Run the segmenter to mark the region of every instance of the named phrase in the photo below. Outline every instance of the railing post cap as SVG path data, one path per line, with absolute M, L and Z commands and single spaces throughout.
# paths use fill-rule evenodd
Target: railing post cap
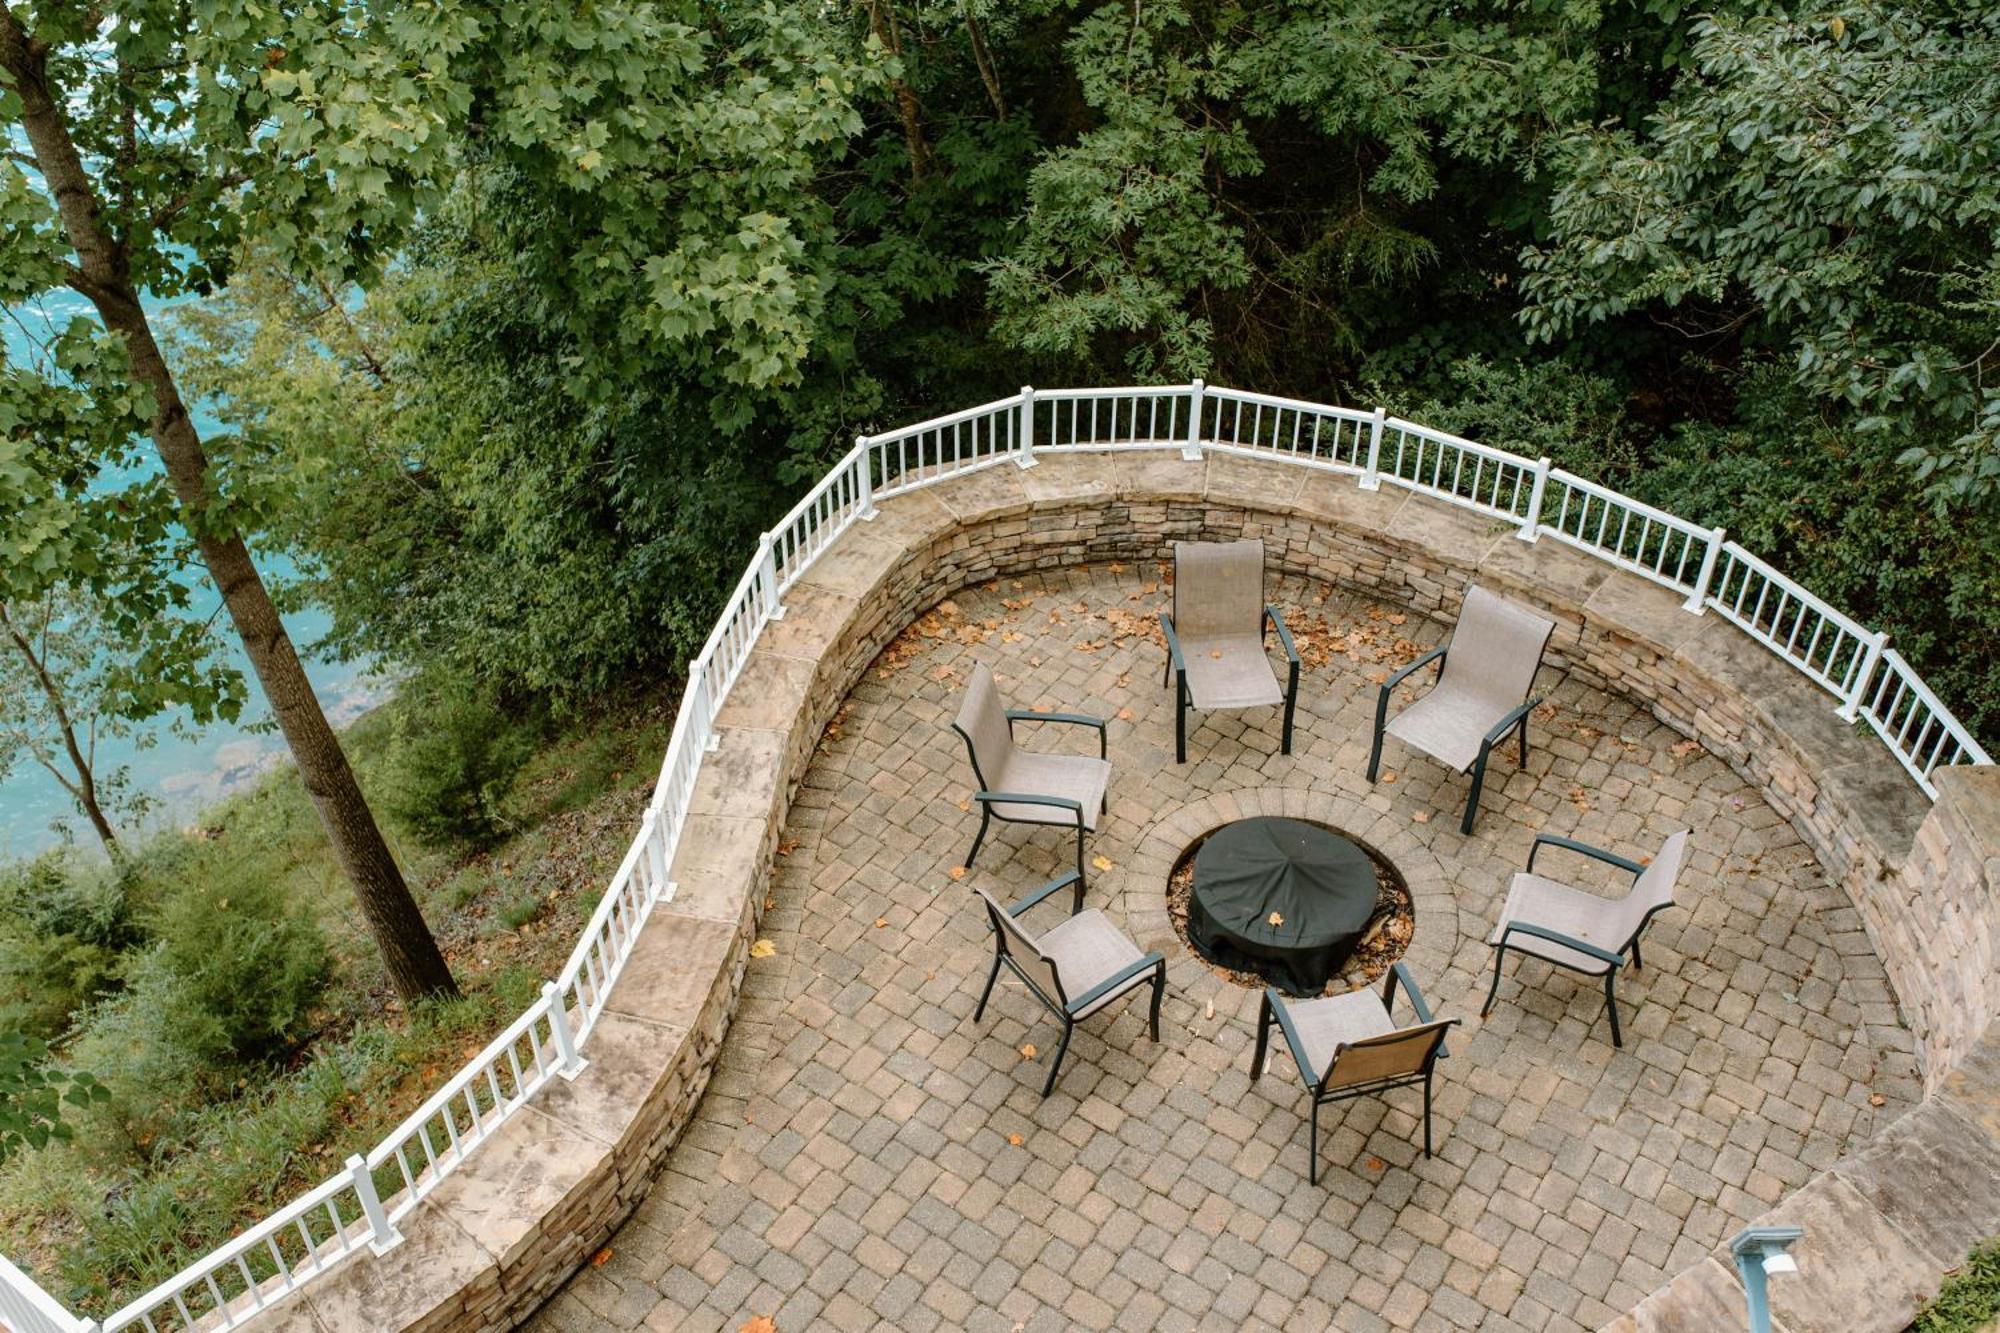
M 1033 390 L 1032 386 L 1025 384 L 1021 386 L 1021 393 L 1025 395 L 1032 394 Z
M 557 988 L 556 983 L 552 980 L 544 982 L 541 989 L 541 995 L 546 999 L 553 999 L 557 992 Z
M 361 1155 L 356 1153 L 348 1156 L 343 1165 L 351 1172 L 359 1172 L 367 1169 L 366 1159 Z
M 1198 389 L 1204 387 L 1204 382 L 1203 378 L 1199 376 L 1192 377 L 1191 384 Z
M 1373 411 L 1373 415 L 1377 421 L 1385 420 L 1388 414 L 1385 406 L 1378 405 Z

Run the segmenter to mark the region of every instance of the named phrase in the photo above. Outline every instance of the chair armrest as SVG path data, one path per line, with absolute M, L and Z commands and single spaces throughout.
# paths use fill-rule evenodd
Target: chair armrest
M 1537 834 L 1532 845 L 1526 868 L 1529 873 L 1533 872 L 1537 852 L 1545 844 L 1565 848 L 1594 859 L 1614 865 L 1631 873 L 1636 877 L 1644 872 L 1645 867 L 1638 862 L 1583 842 L 1561 836 L 1542 833 Z
M 1182 650 L 1175 631 L 1171 616 L 1168 612 L 1162 611 L 1159 616 L 1171 662 L 1175 670 L 1185 673 L 1186 665 Z
M 1079 1011 L 1101 998 L 1122 988 L 1148 972 L 1157 969 L 1164 969 L 1165 960 L 1161 953 L 1153 952 L 1145 955 L 1084 993 L 1068 1002 L 1068 1008 L 1073 1012 Z
M 1277 1019 L 1296 1066 L 1307 1085 L 1316 1092 L 1323 1073 L 1311 1067 L 1302 1039 L 1296 1028 L 1279 992 L 1274 988 L 1267 988 L 1262 1002 L 1270 1008 Z
M 1263 612 L 1265 620 L 1277 633 L 1288 662 L 1295 666 L 1300 663 L 1300 658 L 1291 635 L 1281 616 L 1274 607 L 1266 605 Z
M 1413 976 L 1403 962 L 1399 961 L 1392 965 L 1384 997 L 1385 1009 L 1392 1009 L 1394 995 L 1399 983 L 1407 997 L 1420 1025 L 1434 1022 L 1432 1013 Z M 1438 1052 L 1440 1058 L 1449 1058 L 1449 1053 L 1441 1040 Z
M 1523 922 L 1512 922 L 1504 928 L 1499 946 L 1504 951 L 1509 937 L 1517 933 L 1546 940 L 1566 947 L 1601 961 L 1613 967 L 1622 966 L 1622 956 L 1549 928 Z
M 1007 908 L 1009 916 L 1018 917 L 1056 893 L 1071 886 L 1080 878 L 1077 872 L 1072 871 L 1046 884 L 1025 898 Z
M 1011 735 L 1013 725 L 1018 721 L 1050 722 L 1096 728 L 1100 736 L 1100 758 L 1108 757 L 1107 720 L 1084 714 L 1063 712 L 1043 712 L 1021 709 L 1006 709 L 1005 714 Z
M 1079 822 L 1084 818 L 1084 803 L 1071 797 L 1032 797 L 1023 791 L 977 791 L 971 795 L 973 800 L 1006 805 L 1047 805 L 1059 811 L 1074 811 Z
M 1385 695 L 1391 691 L 1406 678 L 1434 660 L 1444 659 L 1448 648 L 1439 647 L 1422 655 L 1404 667 L 1392 673 L 1380 688 Z
M 1508 732 L 1512 730 L 1529 712 L 1541 703 L 1543 697 L 1537 696 L 1527 700 L 1507 714 L 1488 731 L 1482 740 L 1482 750 L 1487 750 L 1500 743 Z

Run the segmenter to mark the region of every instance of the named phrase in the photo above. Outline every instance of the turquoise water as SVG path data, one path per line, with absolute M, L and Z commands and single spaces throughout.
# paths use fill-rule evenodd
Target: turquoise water
M 238 788 L 284 758 L 284 743 L 277 733 L 257 734 L 248 728 L 270 716 L 225 612 L 215 617 L 215 632 L 230 662 L 246 675 L 250 698 L 239 726 L 214 726 L 193 737 L 176 736 L 163 724 L 150 729 L 158 743 L 141 749 L 137 737 L 98 745 L 99 775 L 128 766 L 132 788 L 152 795 L 163 804 L 149 822 L 155 826 L 184 824 L 200 807 Z M 30 760 L 0 782 L 0 860 L 33 854 L 60 841 L 51 821 L 67 819 L 80 847 L 95 853 L 97 840 L 51 775 Z M 387 696 L 386 684 L 363 663 L 309 659 L 307 673 L 329 717 L 338 727 Z M 89 308 L 83 298 L 65 295 L 50 298 L 38 309 L 17 310 L 2 326 L 9 359 L 25 355 L 32 343 Z M 287 615 L 286 624 L 302 654 L 326 632 L 329 622 L 322 612 Z M 282 556 L 258 555 L 257 564 L 268 583 L 293 575 L 296 566 Z M 204 577 L 194 591 L 193 612 L 204 617 L 220 607 L 220 596 Z M 148 441 L 141 472 L 106 476 L 106 486 L 117 486 L 158 467 Z M 196 409 L 195 421 L 204 434 L 221 428 L 211 410 Z

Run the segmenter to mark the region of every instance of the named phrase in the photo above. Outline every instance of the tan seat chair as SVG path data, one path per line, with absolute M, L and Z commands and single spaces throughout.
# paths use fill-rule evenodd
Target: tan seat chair
M 1284 704 L 1281 752 L 1290 754 L 1301 660 L 1279 612 L 1263 602 L 1264 543 L 1258 538 L 1226 543 L 1208 544 L 1176 542 L 1173 611 L 1160 614 L 1168 651 L 1166 682 L 1176 688 L 1176 762 L 1186 763 L 1186 711 L 1190 706 L 1207 712 Z M 1276 631 L 1288 662 L 1288 681 L 1282 691 L 1264 646 L 1266 627 Z
M 1438 760 L 1456 772 L 1471 774 L 1471 785 L 1461 823 L 1461 833 L 1472 833 L 1490 751 L 1518 728 L 1521 763 L 1527 760 L 1527 720 L 1540 698 L 1528 697 L 1555 622 L 1536 612 L 1474 586 L 1468 588 L 1449 642 L 1393 673 L 1380 688 L 1367 777 L 1372 784 L 1377 778 L 1385 733 Z M 1389 721 L 1388 710 L 1392 694 L 1403 680 L 1435 660 L 1440 674 L 1433 688 Z
M 964 863 L 970 869 L 993 819 L 1074 827 L 1077 835 L 1076 897 L 1080 909 L 1084 887 L 1085 838 L 1103 813 L 1111 773 L 1105 720 L 1084 715 L 1004 708 L 990 670 L 982 663 L 975 663 L 953 728 L 965 739 L 976 785 L 973 799 L 981 808 L 981 825 Z M 1096 728 L 1100 738 L 1100 757 L 1035 753 L 1016 747 L 1012 729 L 1019 722 L 1048 722 Z
M 1505 955 L 1510 949 L 1586 975 L 1602 975 L 1613 1044 L 1623 1046 L 1615 993 L 1616 974 L 1628 957 L 1635 970 L 1641 966 L 1639 939 L 1655 915 L 1673 905 L 1676 880 L 1684 862 L 1689 834 L 1686 830 L 1670 835 L 1649 865 L 1567 838 L 1545 834 L 1536 836 L 1525 873 L 1516 873 L 1490 943 L 1495 949 L 1494 977 L 1481 1017 L 1491 1010 L 1500 984 Z M 1632 887 L 1623 897 L 1612 899 L 1533 874 L 1535 858 L 1543 844 L 1562 847 L 1621 868 L 1634 876 Z
M 1318 1112 L 1321 1105 L 1419 1084 L 1424 1088 L 1424 1156 L 1432 1153 L 1432 1081 L 1435 1062 L 1446 1055 L 1444 1038 L 1457 1019 L 1434 1020 L 1411 974 L 1401 962 L 1393 965 L 1379 998 L 1371 989 L 1312 999 L 1287 1001 L 1279 991 L 1267 987 L 1262 1000 L 1251 1074 L 1254 1082 L 1263 1071 L 1271 1026 L 1275 1021 L 1312 1096 L 1309 1180 L 1316 1185 L 1318 1165 Z M 1393 998 L 1400 982 L 1418 1022 L 1398 1029 L 1392 1016 Z
M 974 1015 L 979 1023 L 1003 965 L 1020 978 L 1039 1002 L 1064 1026 L 1042 1093 L 1045 1098 L 1052 1092 L 1076 1022 L 1093 1015 L 1142 984 L 1151 984 L 1150 1036 L 1157 1043 L 1166 964 L 1160 952 L 1144 953 L 1098 909 L 1081 910 L 1080 879 L 1072 873 L 1051 882 L 1017 904 L 1005 906 L 982 888 L 974 887 L 988 914 L 994 932 L 995 958 Z M 1078 883 L 1077 909 L 1064 922 L 1038 936 L 1028 931 L 1018 917 L 1074 882 Z

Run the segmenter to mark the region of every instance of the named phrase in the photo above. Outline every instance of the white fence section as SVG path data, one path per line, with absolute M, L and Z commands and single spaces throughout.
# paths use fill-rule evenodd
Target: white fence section
M 1712 529 L 1680 519 L 1561 469 L 1376 412 L 1193 384 L 1184 386 L 1034 391 L 856 441 L 856 445 L 762 540 L 694 662 L 654 793 L 635 839 L 562 971 L 535 1002 L 370 1153 L 109 1317 L 103 1331 L 230 1329 L 354 1253 L 394 1246 L 398 1222 L 546 1084 L 582 1069 L 587 1042 L 652 909 L 674 893 L 668 876 L 703 757 L 715 746 L 715 718 L 767 623 L 783 615 L 782 597 L 844 530 L 873 516 L 877 499 L 1003 462 L 1033 467 L 1037 452 L 1179 449 L 1192 458 L 1212 450 L 1353 475 L 1362 490 L 1389 484 L 1490 516 L 1530 543 L 1547 536 L 1681 593 L 1691 614 L 1712 608 L 1834 696 L 1841 717 L 1869 726 L 1928 795 L 1939 766 L 1993 760 L 1886 642 Z M 0 1258 L 0 1325 L 18 1333 L 89 1333 L 98 1326 L 72 1316 L 13 1265 Z

